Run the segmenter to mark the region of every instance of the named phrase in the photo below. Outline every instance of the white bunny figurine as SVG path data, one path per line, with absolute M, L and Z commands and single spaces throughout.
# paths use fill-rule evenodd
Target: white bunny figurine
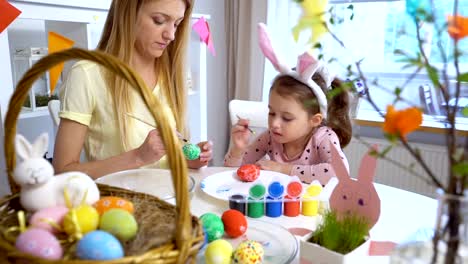
M 90 176 L 80 172 L 70 172 L 59 174 L 54 176 L 54 170 L 51 164 L 43 157 L 48 147 L 48 134 L 43 132 L 32 145 L 21 135 L 17 134 L 15 139 L 17 156 L 22 160 L 18 160 L 16 167 L 13 173 L 13 177 L 16 183 L 21 186 L 20 199 L 21 204 L 27 211 L 37 211 L 41 209 L 59 205 L 66 205 L 64 191 L 66 190 L 72 206 L 75 207 L 79 205 L 83 202 L 90 205 L 99 200 L 100 196 L 99 191 L 96 184 Z

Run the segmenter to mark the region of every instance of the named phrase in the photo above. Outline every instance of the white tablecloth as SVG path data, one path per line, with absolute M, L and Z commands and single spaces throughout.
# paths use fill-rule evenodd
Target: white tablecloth
M 379 220 L 370 232 L 371 241 L 389 241 L 397 243 L 401 243 L 415 235 L 418 231 L 420 234 L 426 230 L 431 229 L 434 225 L 436 214 L 437 201 L 431 198 L 380 184 L 375 183 L 375 186 L 381 200 L 381 214 Z M 194 176 L 197 185 L 191 203 L 191 211 L 193 215 L 200 216 L 205 213 L 210 212 L 220 215 L 225 211 L 229 209 L 228 202 L 216 199 L 203 192 L 198 184 L 206 177 L 216 173 L 228 170 L 232 170 L 235 168 L 217 167 L 207 167 L 199 170 L 191 170 L 190 175 Z M 259 219 L 280 225 L 286 228 L 301 228 L 314 229 L 317 223 L 317 217 L 300 216 L 296 217 L 288 217 L 284 216 L 273 218 L 264 216 Z M 373 256 L 363 259 L 363 263 L 389 263 L 389 256 Z M 300 263 L 299 254 L 293 263 Z

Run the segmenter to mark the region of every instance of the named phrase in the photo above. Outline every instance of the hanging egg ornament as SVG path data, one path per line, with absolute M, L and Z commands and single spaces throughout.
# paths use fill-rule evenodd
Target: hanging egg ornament
M 214 241 L 209 244 L 208 245 L 205 252 L 205 263 L 208 264 L 230 264 L 231 262 L 231 258 L 233 250 L 232 246 L 228 241 L 221 239 L 217 239 L 219 240 Z
M 102 214 L 99 225 L 99 229 L 106 231 L 115 236 L 121 241 L 124 242 L 129 240 L 133 238 L 137 234 L 138 226 L 134 216 L 127 211 L 122 209 L 112 209 Z
M 252 240 L 248 240 L 243 242 L 238 246 L 233 255 L 233 263 L 252 264 L 258 264 L 262 263 L 264 254 L 264 250 L 262 245 L 258 242 Z
M 199 158 L 201 151 L 200 147 L 198 145 L 190 143 L 188 143 L 183 146 L 183 153 L 185 157 L 189 160 L 195 160 Z
M 33 227 L 40 228 L 55 234 L 60 232 L 59 228 L 61 228 L 65 215 L 69 212 L 68 208 L 64 206 L 56 206 L 42 209 L 34 213 L 29 220 L 29 225 Z
M 133 214 L 134 210 L 134 208 L 133 203 L 125 199 L 119 197 L 111 196 L 105 196 L 107 197 L 103 197 L 94 204 L 94 206 L 100 215 L 101 215 L 107 211 L 113 209 L 122 209 L 129 212 L 129 213 Z
M 245 216 L 240 212 L 236 210 L 231 209 L 226 211 L 225 211 L 222 216 L 222 220 L 224 225 L 225 233 L 230 237 L 235 238 L 240 236 L 244 234 L 247 230 L 247 221 Z
M 104 231 L 97 230 L 87 234 L 81 239 L 78 241 L 76 249 L 76 254 L 79 259 L 90 260 L 109 260 L 122 258 L 124 255 L 124 251 L 122 246 L 118 239 L 112 235 Z
M 51 233 L 43 229 L 39 228 L 30 228 L 18 236 L 15 243 L 15 247 L 21 252 L 25 253 L 44 259 L 53 260 L 57 260 L 61 259 L 63 255 L 63 251 L 57 238 Z
M 63 227 L 66 233 L 70 235 L 85 234 L 92 231 L 96 230 L 98 226 L 99 222 L 99 215 L 96 209 L 89 205 L 84 204 L 70 210 L 65 216 L 63 222 Z
M 213 213 L 204 213 L 200 218 L 200 219 L 208 237 L 208 241 L 211 242 L 220 238 L 224 235 L 224 225 L 220 217 Z

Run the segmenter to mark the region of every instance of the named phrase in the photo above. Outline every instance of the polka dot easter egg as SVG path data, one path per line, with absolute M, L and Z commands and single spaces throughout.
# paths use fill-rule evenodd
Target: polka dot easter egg
M 200 219 L 208 237 L 208 241 L 211 242 L 222 237 L 224 234 L 224 225 L 220 217 L 215 214 L 211 213 L 204 213 L 200 218 Z
M 205 252 L 205 260 L 206 264 L 230 264 L 231 262 L 231 258 L 233 250 L 232 246 L 228 241 L 221 239 L 217 239 L 219 240 L 214 241 L 209 244 L 208 245 Z
M 69 209 L 64 206 L 57 206 L 53 207 L 45 208 L 34 213 L 29 220 L 30 226 L 40 228 L 55 234 L 59 232 L 61 228 L 64 217 L 68 213 Z
M 260 167 L 254 164 L 246 164 L 241 166 L 240 166 L 238 170 L 237 169 L 237 174 L 240 180 L 246 182 L 252 182 L 256 180 L 259 177 L 260 173 Z
M 124 251 L 120 243 L 117 238 L 110 234 L 104 231 L 98 230 L 89 233 L 84 236 L 77 244 L 76 252 L 76 256 L 80 259 L 89 260 L 109 260 L 122 258 L 124 255 Z
M 224 212 L 222 216 L 222 220 L 224 225 L 225 231 L 226 234 L 230 237 L 235 238 L 240 236 L 244 234 L 247 230 L 247 221 L 245 216 L 240 212 L 236 210 L 231 209 Z
M 189 143 L 190 144 L 185 144 L 183 147 L 183 153 L 185 157 L 189 160 L 195 160 L 199 158 L 201 151 L 200 147 L 198 145 Z
M 43 229 L 37 228 L 30 228 L 18 236 L 15 243 L 15 247 L 20 251 L 40 258 L 51 260 L 57 260 L 62 258 L 63 252 L 59 242 L 55 236 L 49 232 Z
M 106 196 L 108 197 L 103 197 L 98 201 L 94 204 L 94 206 L 100 215 L 111 209 L 122 209 L 129 212 L 129 213 L 133 214 L 134 210 L 134 208 L 133 204 L 129 201 L 119 197 L 111 196 Z
M 258 264 L 262 263 L 264 254 L 264 250 L 261 244 L 255 241 L 251 240 L 248 240 L 243 242 L 238 246 L 233 255 L 233 263 L 252 264 Z

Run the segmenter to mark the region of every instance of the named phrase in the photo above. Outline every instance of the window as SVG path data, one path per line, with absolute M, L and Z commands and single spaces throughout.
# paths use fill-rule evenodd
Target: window
M 415 69 L 401 69 L 405 63 L 401 61 L 402 57 L 395 50 L 402 50 L 410 54 L 416 54 L 418 50 L 416 39 L 416 26 L 409 15 L 405 11 L 405 1 L 364 1 L 330 0 L 330 5 L 334 7 L 331 14 L 337 22 L 340 18 L 344 18 L 344 22 L 331 26 L 331 31 L 342 40 L 346 47 L 342 48 L 332 36 L 326 36 L 321 40 L 325 61 L 333 57 L 337 59 L 331 67 L 341 79 L 346 79 L 346 66 L 362 59 L 362 68 L 370 82 L 376 79 L 379 87 L 371 86 L 371 94 L 379 107 L 383 109 L 394 100 L 393 91 L 396 86 L 402 86 Z M 305 32 L 301 33 L 299 42 L 295 43 L 292 39 L 291 28 L 295 26 L 302 12 L 294 1 L 269 0 L 268 21 L 268 28 L 275 31 L 272 36 L 275 47 L 291 66 L 295 65 L 297 56 L 307 49 L 307 41 L 309 37 Z M 446 54 L 447 60 L 452 61 L 453 48 L 452 40 L 445 31 L 439 37 L 432 26 L 427 24 L 419 24 L 421 35 L 425 42 L 423 46 L 431 62 L 438 67 L 442 67 L 444 59 L 441 54 Z M 431 83 L 424 70 L 411 82 L 405 86 L 402 96 L 410 101 L 398 103 L 396 107 L 404 107 L 410 105 L 421 105 L 422 102 L 419 95 L 419 87 Z M 446 15 L 453 13 L 454 0 L 434 0 L 436 15 L 435 24 L 441 26 L 446 22 Z M 468 38 L 459 41 L 459 49 L 465 53 L 460 59 L 460 72 L 468 72 Z M 264 99 L 267 101 L 269 86 L 276 73 L 267 61 L 265 68 L 265 76 Z M 468 16 L 468 0 L 459 0 L 459 14 Z M 362 102 L 360 110 L 374 111 L 373 107 L 366 102 Z M 462 96 L 468 97 L 468 83 L 462 89 Z M 449 75 L 453 78 L 455 72 L 452 64 L 448 66 Z M 284 14 L 288 10 L 289 15 L 287 19 L 280 19 L 278 13 Z M 352 13 L 348 6 L 352 3 L 354 10 L 353 20 L 348 19 Z M 443 51 L 438 47 L 439 42 Z

